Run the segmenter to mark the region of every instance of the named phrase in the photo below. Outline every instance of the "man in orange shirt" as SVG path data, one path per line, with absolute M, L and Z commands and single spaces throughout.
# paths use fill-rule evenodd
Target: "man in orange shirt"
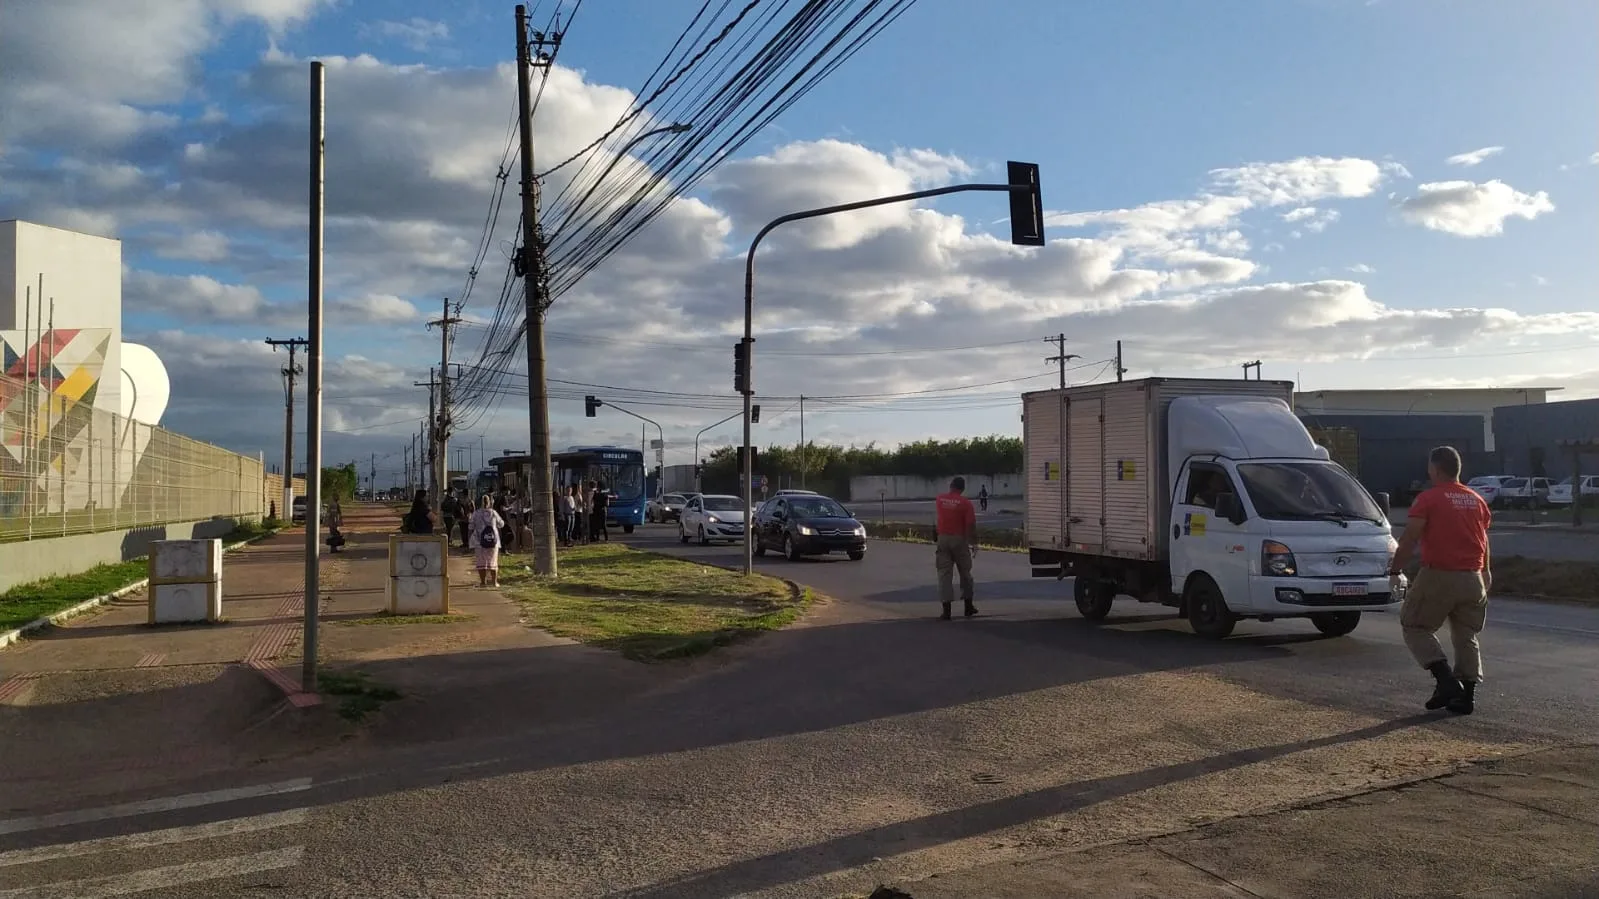
M 1459 482 L 1462 462 L 1455 448 L 1444 446 L 1431 450 L 1427 470 L 1433 486 L 1421 494 L 1410 507 L 1408 521 L 1390 565 L 1391 576 L 1401 572 L 1418 541 L 1421 548 L 1421 567 L 1404 600 L 1400 618 L 1404 639 L 1415 660 L 1434 675 L 1437 687 L 1425 706 L 1429 710 L 1444 708 L 1459 714 L 1473 713 L 1475 687 L 1482 679 L 1482 662 L 1478 635 L 1484 627 L 1491 577 L 1488 534 L 1492 516 L 1482 497 Z M 1447 620 L 1456 656 L 1453 670 L 1435 633 Z
M 972 560 L 977 546 L 976 517 L 972 502 L 963 495 L 965 484 L 964 478 L 957 476 L 950 482 L 950 491 L 936 497 L 936 547 L 935 556 L 942 608 L 941 620 L 950 620 L 954 596 L 953 575 L 955 571 L 959 572 L 965 617 L 972 617 L 979 613 L 973 602 Z

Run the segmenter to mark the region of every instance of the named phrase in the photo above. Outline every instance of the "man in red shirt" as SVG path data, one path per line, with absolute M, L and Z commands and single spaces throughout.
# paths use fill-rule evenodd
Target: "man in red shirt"
M 957 476 L 950 482 L 950 491 L 936 497 L 936 550 L 935 555 L 942 608 L 941 620 L 950 620 L 954 596 L 953 575 L 955 571 L 959 572 L 965 617 L 975 616 L 978 612 L 973 602 L 972 560 L 977 546 L 976 517 L 972 502 L 963 495 L 965 484 L 964 478 Z
M 1431 450 L 1427 470 L 1433 486 L 1421 494 L 1410 507 L 1408 521 L 1390 565 L 1390 575 L 1399 574 L 1419 541 L 1421 550 L 1421 568 L 1402 603 L 1401 618 L 1404 640 L 1417 661 L 1435 676 L 1436 689 L 1424 706 L 1430 710 L 1445 708 L 1460 715 L 1473 712 L 1475 687 L 1483 675 L 1478 635 L 1484 626 L 1491 575 L 1488 534 L 1492 516 L 1482 497 L 1460 483 L 1461 457 L 1453 447 L 1443 446 Z M 1447 620 L 1456 656 L 1453 670 L 1435 633 Z

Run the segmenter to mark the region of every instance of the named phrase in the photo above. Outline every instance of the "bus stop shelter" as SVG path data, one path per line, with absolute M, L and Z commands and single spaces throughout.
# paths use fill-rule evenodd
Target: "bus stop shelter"
M 1581 485 L 1584 469 L 1583 462 L 1585 457 L 1592 455 L 1599 455 L 1599 438 L 1589 436 L 1588 438 L 1562 439 L 1555 441 L 1561 451 L 1569 455 L 1573 474 L 1572 511 L 1572 526 L 1582 526 L 1582 502 Z

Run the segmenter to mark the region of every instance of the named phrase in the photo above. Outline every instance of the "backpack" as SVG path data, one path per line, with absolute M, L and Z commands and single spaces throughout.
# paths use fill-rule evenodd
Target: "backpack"
M 491 522 L 491 524 L 480 531 L 479 538 L 479 547 L 487 549 L 493 549 L 497 544 L 497 536 Z

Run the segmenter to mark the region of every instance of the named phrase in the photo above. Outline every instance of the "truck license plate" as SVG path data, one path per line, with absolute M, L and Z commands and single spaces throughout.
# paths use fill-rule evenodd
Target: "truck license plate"
M 1368 586 L 1364 583 L 1334 583 L 1332 593 L 1336 596 L 1364 596 L 1368 594 Z

